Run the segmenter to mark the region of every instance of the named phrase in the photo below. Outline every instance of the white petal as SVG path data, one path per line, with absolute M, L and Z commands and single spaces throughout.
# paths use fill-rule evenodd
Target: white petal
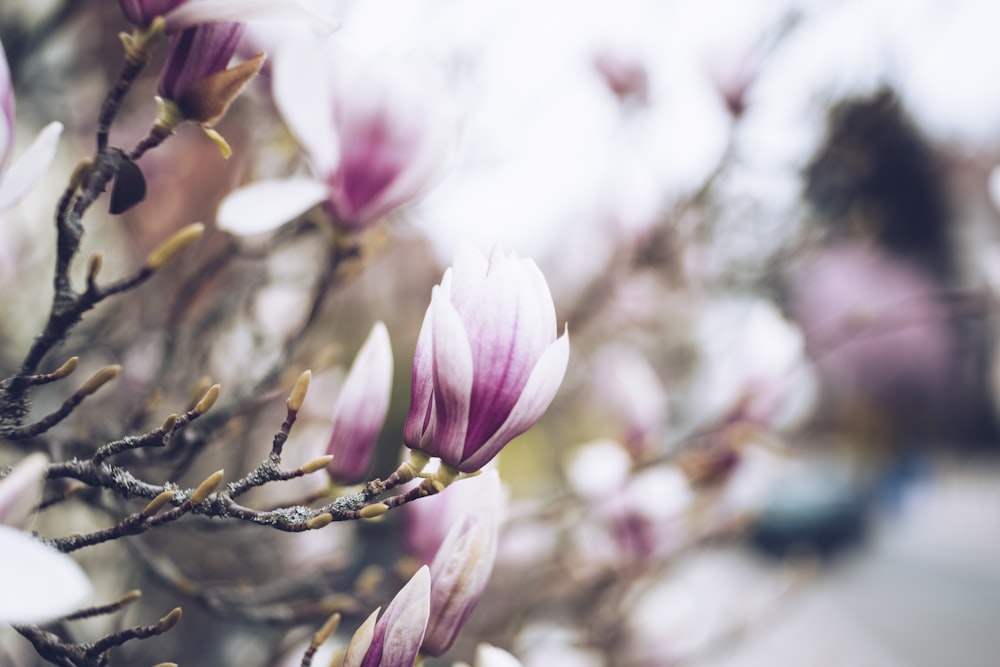
M 190 0 L 165 16 L 167 32 L 174 32 L 203 23 L 230 21 L 243 21 L 273 17 L 284 17 L 293 16 L 308 20 L 319 28 L 329 31 L 336 29 L 337 23 L 330 17 L 310 9 L 307 5 L 296 0 Z
M 309 155 L 316 172 L 323 177 L 335 171 L 340 159 L 340 145 L 338 136 L 335 130 L 333 93 L 331 87 L 331 76 L 327 69 L 329 54 L 319 40 L 303 39 L 300 43 L 286 44 L 275 54 L 272 65 L 272 94 L 276 105 L 285 121 L 301 146 Z
M 507 651 L 488 644 L 480 644 L 477 648 L 476 654 L 475 667 L 522 667 L 522 663 Z
M 0 572 L 4 573 L 3 591 L 0 597 L 0 623 L 40 623 L 69 613 L 81 607 L 92 594 L 92 587 L 85 573 L 72 558 L 53 549 L 23 532 L 6 526 L 0 526 Z
M 240 235 L 252 235 L 271 231 L 303 214 L 326 198 L 327 188 L 323 183 L 305 178 L 294 178 L 283 180 L 270 180 L 260 181 L 236 190 L 224 199 L 217 214 L 217 224 L 219 228 Z
M 16 204 L 20 199 L 41 176 L 48 167 L 55 155 L 63 125 L 57 121 L 46 125 L 29 147 L 0 178 L 0 211 L 4 211 Z
M 30 526 L 35 508 L 42 499 L 43 483 L 45 469 L 49 462 L 49 457 L 43 453 L 35 452 L 19 462 L 7 476 L 0 481 L 0 524 L 26 529 Z
M 569 350 L 568 332 L 564 332 L 542 355 L 532 372 L 525 387 L 506 420 L 489 440 L 460 466 L 461 471 L 471 472 L 480 468 L 493 458 L 505 444 L 528 429 L 540 418 L 554 398 L 563 379 L 568 362 Z

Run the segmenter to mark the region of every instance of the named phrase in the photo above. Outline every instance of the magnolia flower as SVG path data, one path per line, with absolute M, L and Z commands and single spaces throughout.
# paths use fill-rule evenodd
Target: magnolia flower
M 446 464 L 463 472 L 476 471 L 493 458 L 508 442 L 530 428 L 547 409 L 562 381 L 568 360 L 569 342 L 566 332 L 557 339 L 555 309 L 546 281 L 535 263 L 494 249 L 489 260 L 467 245 L 459 250 L 453 267 L 447 270 L 440 285 L 433 288 L 431 303 L 424 318 L 414 358 L 410 409 L 404 429 L 404 444 L 439 458 Z
M 15 101 L 11 75 L 4 51 L 0 43 L 0 213 L 15 205 L 43 174 L 54 157 L 60 135 L 63 127 L 61 123 L 55 122 L 49 124 L 42 130 L 34 141 L 17 160 L 9 164 L 12 152 L 15 132 Z
M 423 640 L 429 613 L 430 587 L 430 575 L 427 567 L 423 565 L 397 594 L 376 623 L 378 610 L 372 613 L 351 639 L 344 656 L 343 667 L 413 667 Z
M 501 491 L 498 475 L 493 471 L 488 475 L 490 495 L 493 501 L 488 508 L 467 513 L 461 520 L 453 524 L 438 551 L 430 568 L 431 582 L 430 616 L 422 650 L 431 656 L 440 656 L 449 649 L 478 602 L 490 578 L 496 556 L 500 521 Z
M 90 582 L 80 567 L 68 556 L 58 552 L 18 528 L 26 527 L 41 495 L 47 457 L 42 454 L 34 454 L 21 461 L 0 483 L 0 569 L 4 574 L 3 593 L 0 597 L 0 623 L 41 623 L 68 613 L 80 607 L 91 594 Z
M 240 235 L 269 231 L 319 205 L 334 226 L 351 231 L 368 227 L 395 209 L 416 199 L 435 179 L 449 143 L 449 124 L 440 102 L 442 94 L 428 77 L 414 67 L 379 62 L 359 63 L 344 51 L 325 49 L 304 39 L 302 44 L 285 44 L 275 55 L 272 67 L 273 95 L 279 110 L 308 156 L 313 175 L 259 182 L 232 193 L 219 210 L 218 225 Z
M 384 323 L 377 322 L 357 355 L 337 398 L 333 409 L 333 426 L 326 453 L 335 456 L 328 468 L 331 477 L 343 483 L 355 483 L 362 480 L 371 462 L 378 436 L 384 422 L 389 406 L 393 366 L 391 343 Z

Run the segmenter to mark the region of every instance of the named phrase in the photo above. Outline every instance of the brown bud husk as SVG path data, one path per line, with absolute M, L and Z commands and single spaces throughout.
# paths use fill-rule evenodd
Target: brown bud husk
M 223 117 L 231 104 L 249 82 L 254 78 L 261 68 L 265 59 L 265 53 L 258 53 L 255 57 L 231 68 L 205 77 L 195 82 L 175 101 L 182 112 L 185 119 L 207 127 L 212 127 Z

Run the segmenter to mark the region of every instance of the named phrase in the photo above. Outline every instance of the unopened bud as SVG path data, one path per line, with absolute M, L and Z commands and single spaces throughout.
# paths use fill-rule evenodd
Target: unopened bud
M 89 259 L 87 270 L 87 277 L 86 279 L 88 284 L 93 283 L 96 279 L 102 268 L 103 264 L 103 254 L 100 252 L 95 252 Z
M 142 592 L 138 589 L 133 589 L 124 594 L 119 600 L 119 604 L 128 604 L 133 602 L 137 600 L 142 597 Z
M 389 509 L 388 505 L 381 503 L 377 503 L 363 507 L 358 513 L 361 518 L 366 519 L 373 519 L 384 515 Z
M 198 415 L 202 415 L 212 408 L 218 398 L 221 391 L 221 386 L 218 384 L 213 384 L 195 406 L 192 411 Z
M 79 365 L 79 357 L 74 356 L 70 358 L 51 374 L 52 379 L 55 380 L 63 379 L 73 373 Z
M 171 433 L 176 425 L 178 419 L 178 415 L 172 413 L 166 417 L 163 423 L 161 424 L 160 429 L 163 433 Z
M 150 253 L 147 257 L 145 265 L 151 270 L 158 270 L 171 261 L 179 254 L 200 238 L 204 232 L 204 225 L 200 223 L 195 223 L 182 228 Z
M 288 411 L 298 412 L 301 408 L 308 390 L 311 378 L 311 371 L 307 370 L 298 377 L 292 391 L 289 396 L 286 403 Z
M 224 470 L 218 470 L 207 478 L 199 485 L 190 498 L 190 503 L 197 504 L 203 502 L 206 498 L 216 490 L 223 480 L 224 474 Z
M 322 513 L 307 521 L 305 525 L 311 530 L 314 530 L 322 528 L 330 524 L 333 520 L 332 514 L 328 513 Z
M 88 396 L 92 394 L 105 384 L 116 377 L 120 373 L 121 365 L 110 365 L 101 369 L 96 373 L 81 386 L 76 393 L 82 396 Z
M 209 376 L 201 376 L 196 382 L 190 395 L 189 404 L 192 408 L 205 393 L 213 383 Z
M 309 474 L 326 468 L 334 458 L 332 455 L 326 455 L 312 460 L 302 466 L 301 469 L 304 474 Z
M 150 517 L 154 515 L 167 504 L 171 502 L 175 495 L 175 490 L 167 490 L 158 495 L 148 503 L 142 511 L 142 515 L 145 517 Z
M 182 616 L 182 610 L 180 607 L 176 607 L 166 615 L 160 619 L 156 626 L 156 628 L 159 633 L 163 633 L 168 631 L 175 626 Z
M 340 613 L 333 613 L 314 635 L 311 644 L 312 646 L 317 647 L 324 643 L 337 629 L 340 623 L 341 617 Z

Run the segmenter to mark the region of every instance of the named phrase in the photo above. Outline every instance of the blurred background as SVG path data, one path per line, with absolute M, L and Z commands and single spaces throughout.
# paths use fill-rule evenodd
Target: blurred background
M 469 660 L 476 642 L 488 641 L 516 653 L 526 666 L 994 665 L 1000 652 L 1000 510 L 998 310 L 1000 285 L 1000 7 L 988 0 L 623 0 L 314 2 L 341 25 L 331 38 L 362 60 L 401 62 L 435 79 L 434 108 L 450 129 L 447 149 L 428 188 L 377 225 L 345 241 L 311 217 L 264 236 L 237 237 L 212 227 L 194 254 L 142 288 L 92 312 L 63 348 L 89 368 L 121 362 L 124 376 L 46 442 L 68 455 L 162 422 L 206 374 L 225 387 L 224 415 L 205 424 L 182 469 L 156 458 L 134 462 L 189 486 L 217 468 L 248 470 L 268 452 L 291 380 L 306 367 L 316 374 L 304 416 L 286 447 L 285 463 L 297 466 L 323 453 L 342 375 L 374 320 L 387 322 L 396 356 L 394 397 L 372 474 L 387 475 L 399 460 L 413 346 L 431 290 L 462 240 L 487 253 L 496 245 L 539 262 L 573 343 L 567 380 L 543 421 L 504 450 L 498 465 L 509 495 L 494 580 L 448 659 Z M 125 619 L 99 619 L 80 634 L 107 632 L 116 622 L 149 622 L 182 603 L 186 621 L 169 635 L 122 649 L 121 664 L 274 665 L 332 609 L 344 611 L 346 632 L 391 595 L 422 555 L 416 535 L 441 530 L 441 515 L 416 506 L 383 522 L 290 535 L 191 521 L 83 552 L 80 559 L 108 598 L 139 586 L 146 594 Z M 16 155 L 49 120 L 65 124 L 56 164 L 20 206 L 0 215 L 0 368 L 13 369 L 46 317 L 51 288 L 54 204 L 76 162 L 92 152 L 96 112 L 121 63 L 119 3 L 94 0 L 3 0 L 0 31 L 17 94 Z M 218 127 L 235 151 L 228 161 L 192 126 L 139 161 L 150 187 L 145 201 L 121 216 L 90 212 L 83 256 L 101 249 L 107 276 L 125 275 L 171 232 L 193 221 L 214 222 L 219 203 L 241 184 L 308 171 L 307 160 L 272 100 L 272 71 L 266 68 Z M 152 121 L 161 52 L 130 95 L 111 137 L 116 145 L 133 146 Z M 77 505 L 39 518 L 43 535 L 95 529 L 122 507 L 94 492 Z M 273 18 L 248 27 L 245 52 L 280 50 L 295 28 Z M 253 497 L 260 506 L 292 502 L 318 488 L 304 479 Z M 4 634 L 0 656 L 12 665 L 36 665 L 24 641 Z M 207 592 L 187 603 L 169 583 L 166 561 Z M 55 388 L 39 398 L 39 415 L 63 400 Z M 331 272 L 331 243 L 353 254 Z

